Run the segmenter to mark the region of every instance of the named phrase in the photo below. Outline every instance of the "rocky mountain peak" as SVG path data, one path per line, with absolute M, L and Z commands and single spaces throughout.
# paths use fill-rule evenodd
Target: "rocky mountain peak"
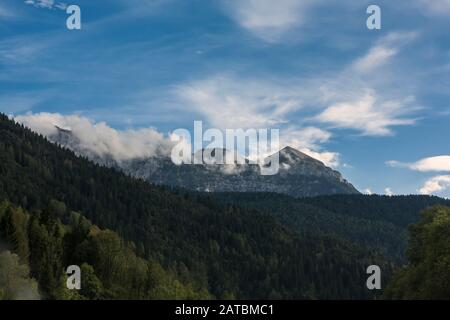
M 319 163 L 323 165 L 323 163 L 318 160 L 313 158 L 306 154 L 292 147 L 288 146 L 278 151 L 279 159 L 280 163 L 292 165 L 294 165 L 297 163 L 306 161 L 309 162 L 315 162 Z
M 280 169 L 278 173 L 272 176 L 262 176 L 258 165 L 249 163 L 238 165 L 191 165 L 187 164 L 179 165 L 173 164 L 169 156 L 155 156 L 117 162 L 110 155 L 98 155 L 80 145 L 77 140 L 76 134 L 67 129 L 57 127 L 58 131 L 49 139 L 72 150 L 77 154 L 84 156 L 100 164 L 119 169 L 132 176 L 144 179 L 152 183 L 160 185 L 166 185 L 200 191 L 223 192 L 233 191 L 244 192 L 273 192 L 282 193 L 297 197 L 301 197 L 331 194 L 338 194 L 359 193 L 356 189 L 342 177 L 340 173 L 326 166 L 321 162 L 290 146 L 284 148 L 266 159 L 268 160 L 275 155 L 279 156 Z M 194 153 L 193 157 L 214 157 L 218 155 L 226 156 L 229 151 L 222 149 L 206 150 L 202 149 Z

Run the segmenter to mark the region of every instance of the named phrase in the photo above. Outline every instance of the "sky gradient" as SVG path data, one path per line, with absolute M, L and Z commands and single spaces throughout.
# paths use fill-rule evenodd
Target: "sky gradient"
M 100 123 L 117 134 L 142 133 L 149 127 L 165 135 L 178 128 L 192 129 L 194 119 L 216 128 L 279 128 L 282 143 L 303 150 L 337 169 L 361 191 L 385 194 L 403 194 L 424 193 L 450 197 L 450 187 L 450 0 L 375 1 L 326 0 L 116 0 L 106 1 L 76 0 L 69 2 L 45 0 L 1 0 L 0 5 L 0 111 L 18 117 L 32 117 L 44 112 L 63 118 L 72 115 L 82 120 L 87 118 L 93 126 Z M 82 30 L 66 29 L 66 4 L 80 5 L 82 18 Z M 369 30 L 366 26 L 368 4 L 379 4 L 382 14 L 382 30 Z

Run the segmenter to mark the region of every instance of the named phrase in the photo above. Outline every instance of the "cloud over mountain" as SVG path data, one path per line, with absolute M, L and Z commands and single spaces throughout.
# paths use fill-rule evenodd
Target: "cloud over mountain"
M 46 136 L 50 136 L 59 132 L 56 126 L 70 131 L 79 141 L 80 147 L 93 153 L 98 156 L 110 156 L 119 161 L 153 156 L 159 154 L 169 155 L 173 143 L 161 133 L 152 128 L 121 130 L 114 129 L 103 122 L 95 122 L 87 118 L 77 115 L 63 115 L 56 113 L 38 113 L 36 114 L 28 114 L 15 117 L 16 121 L 25 125 L 33 130 Z

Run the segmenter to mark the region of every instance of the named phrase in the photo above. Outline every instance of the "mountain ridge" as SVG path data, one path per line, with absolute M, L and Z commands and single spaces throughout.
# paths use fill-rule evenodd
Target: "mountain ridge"
M 333 194 L 359 194 L 360 192 L 337 171 L 327 166 L 322 162 L 292 147 L 288 146 L 267 157 L 265 163 L 275 156 L 279 157 L 279 172 L 271 176 L 261 175 L 261 170 L 258 164 L 249 164 L 248 159 L 244 159 L 245 164 L 217 164 L 213 165 L 203 164 L 187 164 L 175 165 L 167 155 L 159 154 L 149 157 L 123 160 L 117 161 L 113 156 L 107 154 L 100 156 L 83 147 L 77 140 L 76 133 L 54 126 L 58 129 L 56 134 L 46 137 L 51 141 L 57 144 L 70 149 L 79 155 L 84 156 L 97 163 L 118 169 L 134 177 L 143 179 L 154 184 L 183 188 L 196 191 L 217 192 L 275 192 L 297 197 L 308 197 Z M 205 151 L 211 154 L 211 151 L 203 149 L 203 159 L 205 159 Z M 194 156 L 199 156 L 197 151 Z

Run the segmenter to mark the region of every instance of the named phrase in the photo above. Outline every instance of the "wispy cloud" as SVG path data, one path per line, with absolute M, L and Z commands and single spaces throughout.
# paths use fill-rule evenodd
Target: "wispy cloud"
M 292 28 L 300 26 L 305 21 L 307 8 L 314 2 L 307 0 L 280 0 L 276 1 L 270 0 L 224 0 L 225 5 L 232 16 L 241 26 L 255 35 L 260 38 L 270 42 L 279 40 L 281 36 Z
M 315 127 L 296 128 L 291 126 L 283 131 L 283 136 L 284 140 L 281 142 L 287 145 L 292 146 L 298 148 L 302 148 L 317 149 L 319 145 L 329 141 L 333 134 L 325 130 Z
M 366 72 L 371 71 L 383 64 L 387 62 L 389 59 L 397 54 L 397 49 L 381 46 L 377 46 L 372 48 L 367 55 L 357 60 L 354 65 L 355 69 L 359 72 Z
M 301 108 L 301 98 L 299 94 L 275 83 L 258 80 L 238 79 L 231 76 L 214 76 L 203 80 L 195 81 L 180 85 L 176 88 L 175 93 L 181 100 L 182 105 L 199 114 L 212 125 L 218 128 L 260 128 L 271 127 L 285 123 L 287 121 L 285 117 L 289 112 Z
M 354 100 L 341 102 L 332 105 L 318 115 L 315 119 L 321 122 L 328 123 L 337 128 L 355 129 L 362 132 L 363 135 L 383 136 L 393 134 L 391 127 L 395 126 L 408 125 L 414 124 L 416 120 L 409 118 L 403 116 L 410 113 L 413 108 L 409 105 L 414 101 L 413 97 L 409 97 L 402 100 L 396 100 L 380 101 L 375 92 L 368 90 L 362 96 Z
M 335 128 L 340 128 L 356 130 L 364 135 L 377 136 L 393 135 L 395 127 L 415 124 L 417 120 L 410 115 L 421 109 L 416 105 L 415 97 L 407 93 L 403 93 L 399 90 L 390 90 L 389 81 L 395 81 L 395 75 L 389 75 L 387 68 L 389 62 L 392 62 L 404 46 L 409 43 L 417 37 L 417 32 L 393 32 L 379 39 L 369 50 L 366 54 L 356 59 L 330 80 L 322 81 L 321 90 L 322 94 L 321 98 L 328 106 L 313 119 L 317 121 L 328 124 Z
M 362 135 L 381 136 L 392 135 L 396 126 L 412 125 L 417 122 L 410 115 L 418 110 L 413 96 L 395 94 L 390 96 L 385 93 L 385 88 L 373 83 L 371 77 L 367 77 L 367 70 L 379 70 L 385 66 L 387 61 L 393 59 L 399 52 L 401 48 L 415 38 L 417 34 L 412 33 L 391 33 L 377 41 L 373 48 L 364 56 L 345 66 L 340 72 L 301 79 L 292 78 L 279 81 L 272 79 L 250 79 L 246 77 L 225 76 L 221 75 L 182 84 L 177 87 L 176 94 L 180 99 L 180 105 L 198 114 L 215 127 L 224 128 L 244 128 L 281 127 L 282 144 L 289 145 L 313 154 L 328 164 L 335 166 L 339 165 L 339 153 L 321 150 L 321 145 L 329 141 L 332 134 L 329 129 L 342 128 L 359 131 Z M 315 113 L 312 117 L 300 115 L 309 107 L 308 114 Z M 296 123 L 291 122 L 293 118 L 297 119 Z M 379 54 L 380 50 L 388 53 Z
M 290 115 L 302 109 L 304 97 L 303 90 L 296 84 L 289 87 L 275 81 L 266 81 L 250 79 L 236 78 L 229 76 L 216 76 L 205 80 L 188 83 L 177 87 L 176 93 L 179 97 L 184 108 L 188 107 L 195 112 L 212 126 L 223 129 L 244 128 L 280 128 L 280 148 L 287 146 L 296 148 L 331 167 L 338 167 L 340 163 L 340 153 L 322 150 L 322 145 L 330 140 L 332 133 L 323 129 L 313 126 L 304 126 L 290 120 Z
M 355 61 L 353 65 L 353 69 L 357 72 L 364 73 L 372 71 L 386 64 L 390 61 L 397 55 L 402 47 L 414 40 L 417 36 L 417 32 L 393 32 L 382 38 L 369 50 L 367 54 L 361 57 Z
M 36 54 L 42 50 L 46 46 L 44 43 L 40 43 L 31 41 L 27 41 L 27 39 L 21 38 L 9 38 L 11 39 L 0 40 L 0 63 L 10 63 L 15 64 L 28 62 L 36 58 Z
M 57 9 L 64 10 L 67 8 L 67 4 L 62 2 L 57 2 L 54 0 L 24 0 L 25 4 L 34 6 L 39 8 L 52 9 Z
M 440 172 L 446 172 L 444 171 L 450 172 L 450 156 L 446 155 L 438 156 L 425 158 L 413 163 L 406 163 L 400 162 L 393 160 L 387 162 L 386 165 L 393 167 L 402 167 L 407 168 L 411 170 L 422 172 L 433 172 L 431 171 Z

